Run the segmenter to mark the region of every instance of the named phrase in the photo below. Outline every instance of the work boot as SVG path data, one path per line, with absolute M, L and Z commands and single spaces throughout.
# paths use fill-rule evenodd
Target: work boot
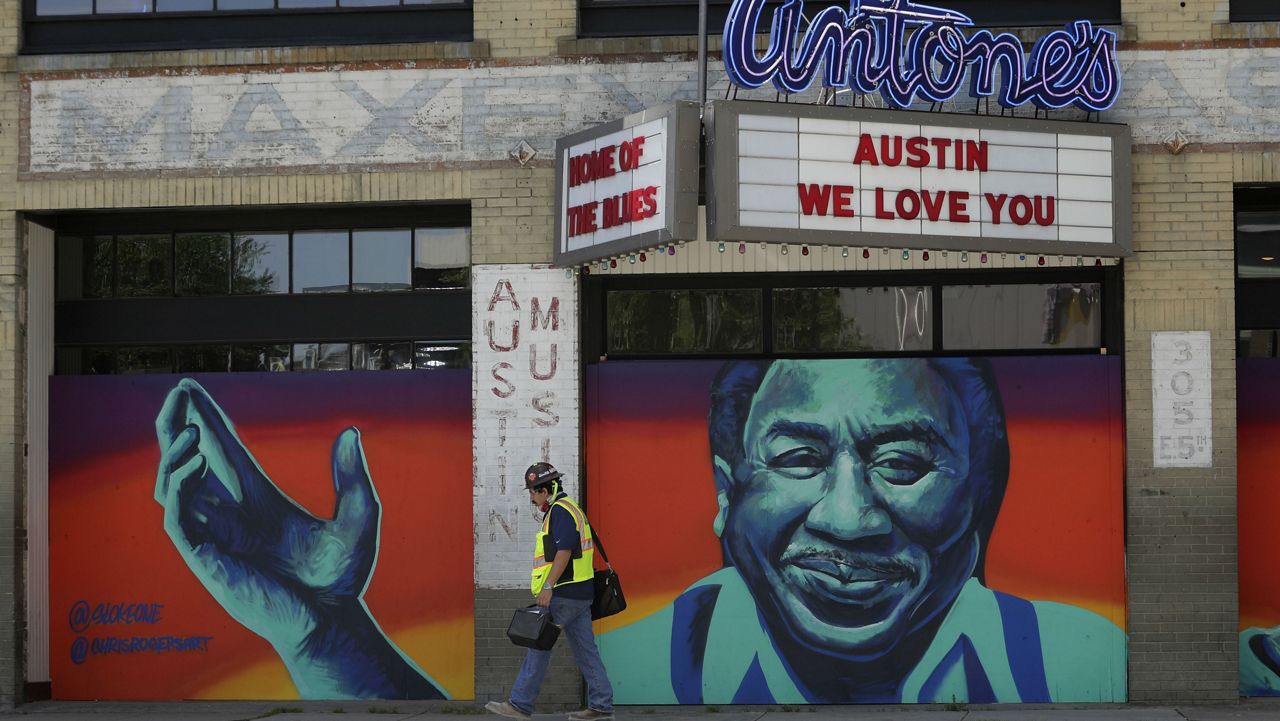
M 531 718 L 530 714 L 524 712 L 505 701 L 490 701 L 484 705 L 486 710 L 495 714 L 520 721 L 527 721 Z
M 566 717 L 571 721 L 611 721 L 614 717 L 612 712 L 604 712 L 595 710 L 590 708 L 587 708 L 582 710 L 569 713 Z

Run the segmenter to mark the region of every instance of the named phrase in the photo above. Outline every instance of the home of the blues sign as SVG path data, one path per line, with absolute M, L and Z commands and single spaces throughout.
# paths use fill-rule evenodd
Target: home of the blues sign
M 1007 108 L 1034 102 L 1037 107 L 1055 109 L 1073 105 L 1089 111 L 1102 111 L 1115 104 L 1121 85 L 1115 50 L 1115 34 L 1083 20 L 1041 36 L 1025 56 L 1020 39 L 1009 33 L 992 34 L 989 30 L 961 31 L 974 25 L 970 17 L 952 10 L 901 0 L 851 0 L 848 11 L 835 5 L 806 16 L 803 0 L 786 0 L 780 4 L 760 0 L 734 0 L 723 31 L 723 58 L 731 82 L 743 88 L 758 88 L 770 82 L 780 91 L 798 94 L 819 80 L 823 86 L 866 94 L 878 92 L 894 107 L 907 108 L 916 99 L 939 103 L 957 97 L 968 74 L 968 93 L 975 97 L 994 97 Z M 773 8 L 769 46 L 762 54 L 755 49 L 755 39 L 768 7 Z

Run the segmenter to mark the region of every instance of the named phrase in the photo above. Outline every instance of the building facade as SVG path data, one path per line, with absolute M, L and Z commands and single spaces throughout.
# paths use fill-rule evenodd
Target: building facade
M 950 115 L 1017 118 L 1027 129 L 1120 126 L 1131 140 L 1127 212 L 1115 207 L 1116 231 L 1132 238 L 1129 255 L 1006 251 L 956 244 L 719 241 L 700 213 L 692 235 L 570 265 L 553 265 L 558 224 L 557 138 L 699 95 L 696 3 L 512 0 L 384 4 L 23 0 L 0 36 L 3 61 L 0 324 L 2 541 L 10 582 L 0 596 L 0 698 L 503 698 L 520 658 L 503 634 L 512 609 L 528 601 L 529 545 L 540 521 L 523 494 L 521 470 L 545 458 L 563 470 L 612 549 L 633 609 L 600 625 L 605 653 L 618 680 L 619 700 L 634 703 L 766 703 L 875 701 L 1224 701 L 1279 692 L 1270 629 L 1280 625 L 1279 591 L 1266 573 L 1267 429 L 1266 358 L 1276 354 L 1268 253 L 1280 166 L 1274 66 L 1280 55 L 1280 13 L 1252 0 L 1086 1 L 1065 18 L 1056 4 L 970 1 L 952 7 L 1026 42 L 1079 18 L 1116 32 L 1122 90 L 1106 111 L 1009 109 L 968 99 L 911 108 L 920 126 L 945 125 Z M 920 557 L 973 556 L 946 603 L 887 636 L 916 638 L 899 676 L 858 689 L 777 648 L 791 596 L 759 596 L 743 524 L 749 499 L 706 421 L 717 388 L 754 371 L 757 394 L 793 360 L 810 378 L 796 396 L 818 405 L 824 372 L 868 398 L 892 376 L 953 388 L 953 357 L 999 387 L 1004 501 L 964 514 L 972 549 L 932 525 L 964 502 L 932 499 Z M 926 585 L 925 561 L 890 566 L 808 544 L 791 554 L 781 535 L 759 554 L 807 590 L 792 609 L 893 607 L 911 594 L 849 587 Z M 881 101 L 730 88 L 718 37 L 730 3 L 713 2 L 708 93 L 720 106 L 828 102 L 855 117 Z M 896 488 L 957 465 L 934 457 L 928 470 L 886 460 L 885 482 Z M 568 671 L 547 686 L 544 703 L 576 707 L 581 687 Z M 1058 645 L 1045 628 L 1055 620 L 1093 640 L 1087 649 Z M 848 662 L 889 652 L 874 638 L 831 653 Z M 647 535 L 658 512 L 682 532 L 650 548 Z M 756 618 L 747 639 L 718 636 L 725 619 Z M 650 483 L 675 485 L 673 509 L 652 508 Z M 960 598 L 1005 609 L 964 622 Z M 879 569 L 869 578 L 821 564 Z M 303 643 L 323 628 L 330 644 Z

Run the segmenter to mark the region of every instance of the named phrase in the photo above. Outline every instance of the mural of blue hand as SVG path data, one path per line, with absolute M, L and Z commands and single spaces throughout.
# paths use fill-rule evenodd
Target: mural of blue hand
M 164 508 L 164 528 L 185 562 L 207 590 L 234 619 L 269 642 L 284 662 L 302 698 L 444 698 L 447 694 L 382 633 L 362 599 L 377 559 L 381 507 L 366 463 L 359 430 L 347 427 L 334 441 L 332 472 L 337 501 L 332 519 L 319 518 L 297 504 L 272 482 L 234 431 L 232 423 L 200 384 L 185 378 L 170 391 L 155 422 L 161 454 L 154 497 Z

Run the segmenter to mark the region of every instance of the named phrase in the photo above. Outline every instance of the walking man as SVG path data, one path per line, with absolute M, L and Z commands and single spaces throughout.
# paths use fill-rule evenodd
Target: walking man
M 564 476 L 548 463 L 534 463 L 525 473 L 525 484 L 532 504 L 546 514 L 535 542 L 531 589 L 539 606 L 550 607 L 553 620 L 568 638 L 573 656 L 584 677 L 587 688 L 587 709 L 568 714 L 570 721 L 610 721 L 613 717 L 613 691 L 597 647 L 591 623 L 594 545 L 591 527 L 583 511 L 563 491 L 559 480 Z M 504 717 L 523 720 L 531 717 L 551 656 L 551 651 L 528 649 L 508 702 L 487 702 L 485 709 Z

